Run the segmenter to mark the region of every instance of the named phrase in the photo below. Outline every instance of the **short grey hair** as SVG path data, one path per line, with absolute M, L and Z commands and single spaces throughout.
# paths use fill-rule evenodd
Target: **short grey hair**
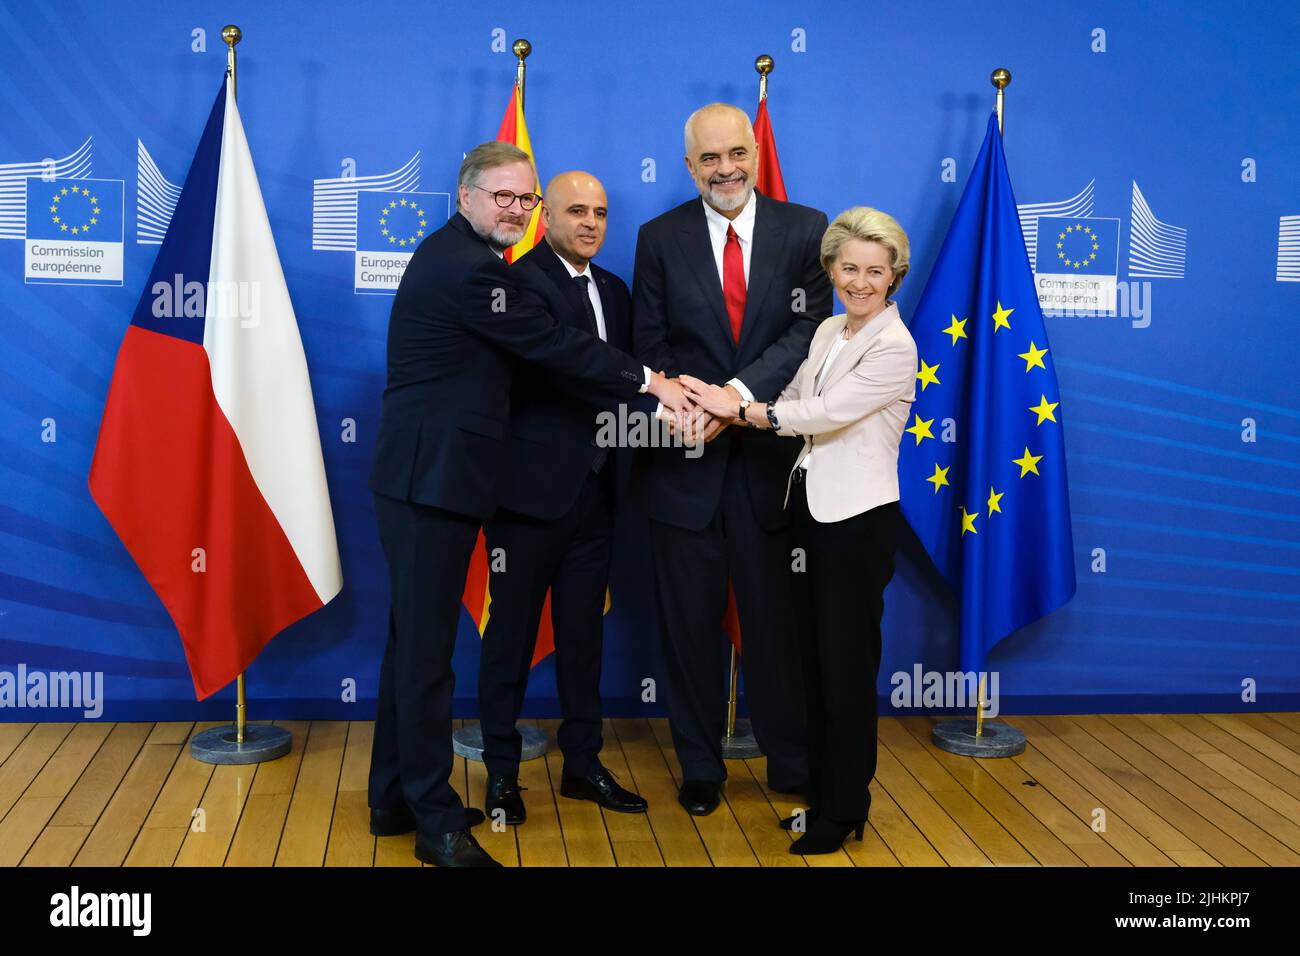
M 460 167 L 458 179 L 457 208 L 460 209 L 459 196 L 459 187 L 473 188 L 477 186 L 484 172 L 494 168 L 519 163 L 533 165 L 529 155 L 515 145 L 500 141 L 489 141 L 480 144 L 467 153 Z
M 838 257 L 842 247 L 847 241 L 856 240 L 879 243 L 889 251 L 895 276 L 889 290 L 891 296 L 896 292 L 910 267 L 910 254 L 908 237 L 898 222 L 890 215 L 874 208 L 859 206 L 849 209 L 838 215 L 825 232 L 820 246 L 820 259 L 823 269 L 829 273 L 831 265 Z

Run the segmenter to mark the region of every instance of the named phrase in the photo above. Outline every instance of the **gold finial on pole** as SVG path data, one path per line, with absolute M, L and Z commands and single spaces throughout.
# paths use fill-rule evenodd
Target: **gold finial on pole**
M 767 84 L 768 76 L 774 69 L 774 59 L 769 55 L 764 54 L 757 57 L 755 63 L 755 68 L 760 76 L 759 99 L 761 103 L 767 96 Z
M 227 24 L 221 31 L 222 40 L 228 45 L 227 69 L 231 78 L 232 92 L 235 93 L 236 81 L 236 54 L 235 47 L 242 38 L 242 31 L 237 25 Z
M 1011 83 L 1011 73 L 1006 68 L 998 68 L 993 71 L 990 77 L 990 81 L 996 88 L 995 108 L 997 116 L 999 131 L 1003 131 L 1003 119 L 1004 89 Z
M 531 43 L 526 39 L 517 39 L 512 46 L 512 50 L 518 59 L 517 78 L 517 84 L 519 91 L 521 109 L 523 109 L 524 103 L 525 79 L 526 68 L 525 61 L 532 51 Z

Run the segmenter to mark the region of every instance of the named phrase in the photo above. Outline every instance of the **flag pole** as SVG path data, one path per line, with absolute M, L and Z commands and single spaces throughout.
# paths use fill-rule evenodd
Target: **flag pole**
M 737 720 L 738 686 L 740 660 L 733 641 L 730 648 L 730 664 L 725 732 L 722 742 L 723 759 L 746 759 L 761 756 L 762 752 L 752 732 L 749 720 Z M 755 59 L 755 69 L 759 76 L 759 104 L 766 100 L 768 77 L 774 67 L 773 57 L 763 54 Z
M 1011 81 L 1011 74 L 1006 68 L 998 68 L 993 71 L 989 80 L 996 89 L 995 104 L 999 133 L 1003 132 L 1004 91 Z M 986 708 L 986 676 L 981 674 L 979 679 L 975 735 L 978 738 L 983 736 L 984 713 Z
M 237 94 L 236 59 L 236 46 L 242 38 L 242 30 L 236 25 L 231 24 L 223 27 L 221 34 L 223 41 L 228 45 L 227 69 L 230 80 L 232 97 Z M 245 744 L 246 726 L 246 690 L 244 674 L 242 670 L 237 679 L 236 723 L 235 742 L 239 745 Z
M 452 735 L 453 753 L 468 760 L 483 762 L 484 742 L 481 722 L 455 729 Z M 542 757 L 549 751 L 549 741 L 545 731 L 517 720 L 515 727 L 521 738 L 521 748 L 520 761 L 526 761 Z M 526 59 L 532 52 L 531 42 L 523 37 L 512 42 L 512 51 L 517 58 L 516 88 L 518 92 L 519 110 L 523 114 L 525 101 Z M 489 603 L 490 587 L 484 593 L 484 607 Z M 538 180 L 536 187 L 540 193 L 542 185 Z M 540 217 L 540 207 L 533 214 Z
M 191 740 L 191 756 L 202 762 L 222 765 L 257 763 L 276 759 L 288 753 L 292 745 L 292 735 L 283 728 L 267 725 L 247 726 L 245 676 L 242 671 L 236 678 L 236 720 L 233 726 L 217 727 L 196 735 Z M 221 30 L 221 37 L 228 47 L 227 64 L 231 97 L 236 95 L 236 46 L 242 38 L 242 30 L 236 25 L 228 24 Z
M 1006 68 L 998 68 L 991 73 L 990 81 L 996 89 L 995 107 L 998 123 L 999 132 L 1003 132 L 1003 117 L 1004 91 L 1011 81 L 1011 74 Z
M 517 76 L 516 84 L 519 91 L 520 110 L 524 110 L 526 65 L 525 61 L 532 51 L 531 42 L 522 38 L 513 42 L 512 49 L 518 59 Z
M 953 753 L 978 757 L 1005 757 L 1017 755 L 1026 749 L 1026 741 L 1022 731 L 1001 722 L 993 721 L 989 732 L 985 733 L 986 687 L 986 674 L 980 673 L 978 683 L 975 721 L 960 719 L 935 724 L 932 733 L 932 741 L 940 748 Z M 990 81 L 996 90 L 995 105 L 999 134 L 1003 131 L 1004 90 L 1011 83 L 1011 72 L 1004 68 L 997 68 L 990 74 Z

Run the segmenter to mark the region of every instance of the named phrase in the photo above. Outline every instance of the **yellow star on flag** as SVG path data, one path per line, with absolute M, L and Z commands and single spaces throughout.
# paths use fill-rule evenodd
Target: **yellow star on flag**
M 975 527 L 975 521 L 978 516 L 978 512 L 972 514 L 967 512 L 963 505 L 961 509 L 962 530 L 961 528 L 962 537 L 968 531 L 974 534 L 978 533 Z
M 952 340 L 953 347 L 959 338 L 968 338 L 965 330 L 965 326 L 968 319 L 964 319 L 958 320 L 954 313 L 951 318 L 951 322 L 948 328 L 942 330 L 951 336 Z
M 1040 404 L 1034 407 L 1030 407 L 1029 410 L 1035 412 L 1038 417 L 1037 425 L 1041 425 L 1045 421 L 1049 420 L 1055 422 L 1054 409 L 1059 406 L 1059 403 L 1049 403 L 1044 395 L 1041 395 Z
M 990 491 L 987 503 L 990 518 L 994 512 L 1001 513 L 1000 502 L 1001 497 L 1006 493 L 996 493 L 992 485 Z
M 916 378 L 921 381 L 923 393 L 929 384 L 941 384 L 936 375 L 939 364 L 929 366 L 922 358 L 920 371 L 916 374 Z
M 1013 459 L 1013 462 L 1021 467 L 1021 472 L 1019 477 L 1024 478 L 1029 472 L 1039 476 L 1037 464 L 1044 456 L 1034 456 L 1030 454 L 1029 449 L 1025 446 L 1023 457 L 1019 459 Z
M 934 438 L 930 427 L 935 419 L 925 420 L 920 419 L 919 414 L 915 416 L 914 425 L 904 430 L 914 435 L 916 439 L 916 444 L 918 447 L 924 438 Z
M 949 485 L 947 474 L 951 467 L 942 468 L 935 463 L 935 474 L 925 480 L 934 485 L 934 492 L 936 495 L 941 487 Z
M 1010 329 L 1008 320 L 1009 315 L 1013 313 L 1015 309 L 1004 309 L 999 300 L 997 303 L 997 309 L 992 316 L 994 323 L 994 332 L 1003 327 Z
M 1035 343 L 1031 340 L 1029 352 L 1023 353 L 1019 353 L 1018 356 L 1026 361 L 1026 372 L 1036 366 L 1045 370 L 1045 366 L 1041 358 L 1048 353 L 1049 349 L 1038 349 Z

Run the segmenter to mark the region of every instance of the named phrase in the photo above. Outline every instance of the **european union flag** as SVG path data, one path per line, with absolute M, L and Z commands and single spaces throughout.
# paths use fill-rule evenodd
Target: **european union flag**
M 399 192 L 362 190 L 357 193 L 357 250 L 411 253 L 427 235 L 443 225 L 446 219 L 444 205 L 434 194 L 423 192 Z
M 27 239 L 123 243 L 123 185 L 121 180 L 79 179 L 62 179 L 44 180 L 38 176 L 27 179 L 26 235 Z
M 960 601 L 961 668 L 982 672 L 987 651 L 1004 637 L 1066 603 L 1076 590 L 1058 383 L 1029 264 L 996 118 L 991 116 L 986 136 L 910 328 L 918 349 L 919 387 L 900 453 L 900 496 L 904 514 Z

